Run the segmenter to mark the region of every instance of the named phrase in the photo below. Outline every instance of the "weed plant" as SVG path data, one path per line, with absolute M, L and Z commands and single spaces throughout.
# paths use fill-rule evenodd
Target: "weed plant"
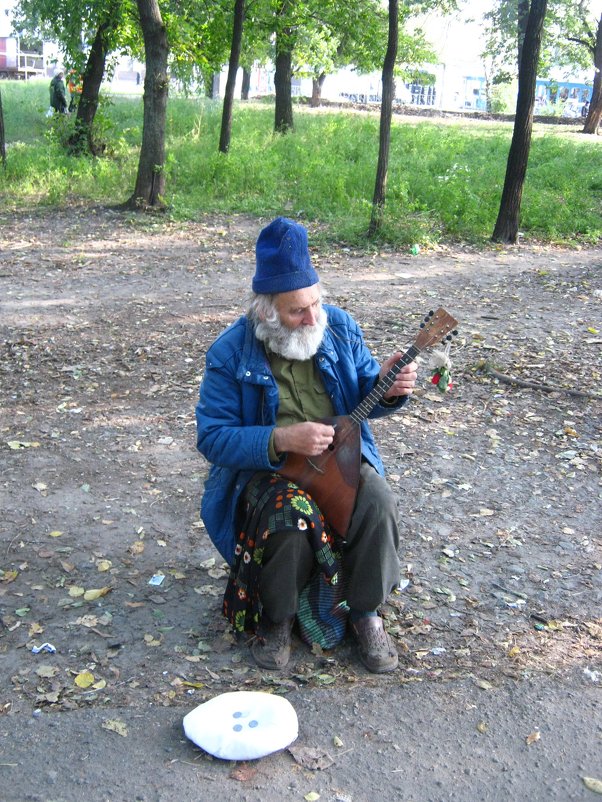
M 273 108 L 265 104 L 237 103 L 234 108 L 231 147 L 227 155 L 217 152 L 221 120 L 221 102 L 172 96 L 167 107 L 167 202 L 173 219 L 194 219 L 204 212 L 245 213 L 266 217 L 282 214 L 318 223 L 327 236 L 355 244 L 363 240 L 370 216 L 378 149 L 379 115 L 336 111 L 319 113 L 295 106 L 295 131 L 285 136 L 273 134 Z M 498 211 L 512 131 L 511 123 L 457 122 L 393 118 L 387 195 L 380 240 L 394 244 L 431 244 L 441 241 L 483 242 L 490 237 Z M 46 82 L 1 83 L 7 143 L 7 167 L 0 175 L 0 200 L 4 208 L 24 208 L 39 204 L 90 202 L 110 204 L 127 200 L 134 188 L 142 130 L 143 98 L 113 95 L 102 104 L 97 116 L 99 132 L 109 145 L 103 158 L 68 156 L 63 144 L 73 124 L 73 117 L 47 118 L 48 90 Z M 579 135 L 577 127 L 535 126 L 521 210 L 521 228 L 526 239 L 550 242 L 598 242 L 602 237 L 602 141 Z

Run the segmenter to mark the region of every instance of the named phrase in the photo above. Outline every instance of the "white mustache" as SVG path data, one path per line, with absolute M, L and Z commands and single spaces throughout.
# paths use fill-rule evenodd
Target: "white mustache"
M 258 339 L 266 344 L 271 351 L 282 356 L 287 359 L 304 361 L 315 355 L 322 341 L 327 322 L 326 312 L 321 306 L 314 326 L 301 326 L 292 330 L 283 325 L 279 319 L 275 321 L 260 321 L 256 326 L 256 335 Z

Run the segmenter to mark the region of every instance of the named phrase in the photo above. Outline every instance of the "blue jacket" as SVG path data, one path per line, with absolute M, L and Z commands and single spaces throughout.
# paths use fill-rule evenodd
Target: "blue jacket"
M 278 390 L 262 343 L 255 337 L 253 325 L 244 315 L 228 327 L 214 342 L 207 353 L 205 370 L 196 411 L 197 431 L 197 448 L 211 464 L 201 505 L 201 515 L 211 540 L 228 564 L 233 562 L 236 533 L 236 510 L 240 495 L 253 473 L 258 470 L 277 471 L 282 463 L 271 464 L 268 452 L 270 436 L 275 426 L 278 407 Z M 329 319 L 323 340 L 314 358 L 322 376 L 324 386 L 330 397 L 335 415 L 349 414 L 373 388 L 378 378 L 380 366 L 366 346 L 360 328 L 347 313 L 337 307 L 323 305 Z M 384 468 L 369 426 L 365 420 L 361 425 L 361 454 L 383 476 Z M 398 404 L 386 406 L 377 405 L 369 417 L 378 417 L 398 408 L 406 399 L 400 398 Z

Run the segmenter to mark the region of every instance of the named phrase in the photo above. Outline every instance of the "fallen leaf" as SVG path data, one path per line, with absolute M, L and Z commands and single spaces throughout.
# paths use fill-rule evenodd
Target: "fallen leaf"
M 527 745 L 530 745 L 540 740 L 541 735 L 539 731 L 535 730 L 527 736 L 525 740 L 526 740 Z
M 475 685 L 480 688 L 486 690 L 490 690 L 494 687 L 491 683 L 486 680 L 482 679 L 476 679 L 475 681 Z
M 77 621 L 73 622 L 77 625 L 88 627 L 94 627 L 98 625 L 98 620 L 97 616 L 91 615 L 85 615 L 75 620 Z
M 81 672 L 76 676 L 74 681 L 77 686 L 83 689 L 90 687 L 95 681 L 94 675 L 89 671 L 85 671 Z
M 221 592 L 219 588 L 213 585 L 204 585 L 197 588 L 194 588 L 194 592 L 200 595 L 204 595 L 217 596 L 221 595 Z
M 37 482 L 33 484 L 31 486 L 39 492 L 42 493 L 47 490 L 47 485 L 42 482 Z
M 591 636 L 598 639 L 602 639 L 602 626 L 594 622 L 584 622 L 584 626 L 586 627 L 588 631 Z
M 316 793 L 318 792 L 311 792 L 307 793 L 304 797 L 304 799 L 308 802 L 315 802 L 320 799 L 320 794 Z
M 112 562 L 110 560 L 102 559 L 104 560 L 100 560 L 97 564 L 97 570 L 100 572 L 105 572 L 109 570 L 112 566 Z
M 28 635 L 31 637 L 44 632 L 44 627 L 36 622 L 32 622 L 29 627 L 28 631 Z
M 333 765 L 334 761 L 331 756 L 327 753 L 311 747 L 297 746 L 290 746 L 288 750 L 298 764 L 310 770 L 323 770 Z
M 36 698 L 37 703 L 46 702 L 50 704 L 58 703 L 60 691 L 56 690 L 58 691 L 54 691 L 44 694 L 39 694 Z
M 59 530 L 54 530 L 50 532 L 49 531 L 49 536 L 54 538 L 61 537 L 63 534 L 63 532 Z
M 240 782 L 247 782 L 255 777 L 257 773 L 257 766 L 243 762 L 235 767 L 229 774 L 229 778 Z
M 12 441 L 7 441 L 7 446 L 12 450 L 19 450 L 24 448 L 39 447 L 41 443 L 37 442 L 18 441 L 14 440 Z
M 52 678 L 57 674 L 59 669 L 55 666 L 48 664 L 43 664 L 36 668 L 35 672 L 39 677 L 44 678 Z
M 90 589 L 84 592 L 84 599 L 87 601 L 93 601 L 108 594 L 112 588 L 107 586 L 101 588 L 95 589 Z
M 115 732 L 123 737 L 127 737 L 128 733 L 127 727 L 125 723 L 121 720 L 117 720 L 107 719 L 102 722 L 101 727 L 109 731 Z

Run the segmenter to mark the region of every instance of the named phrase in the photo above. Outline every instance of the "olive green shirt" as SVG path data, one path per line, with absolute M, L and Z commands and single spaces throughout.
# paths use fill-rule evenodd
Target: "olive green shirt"
M 304 421 L 315 421 L 325 417 L 332 417 L 334 413 L 331 400 L 326 391 L 319 371 L 313 358 L 301 361 L 288 359 L 268 351 L 268 358 L 279 391 L 279 405 L 277 414 L 276 425 L 280 427 Z M 278 462 L 280 458 L 275 451 L 272 434 L 269 444 L 269 454 L 271 462 Z

